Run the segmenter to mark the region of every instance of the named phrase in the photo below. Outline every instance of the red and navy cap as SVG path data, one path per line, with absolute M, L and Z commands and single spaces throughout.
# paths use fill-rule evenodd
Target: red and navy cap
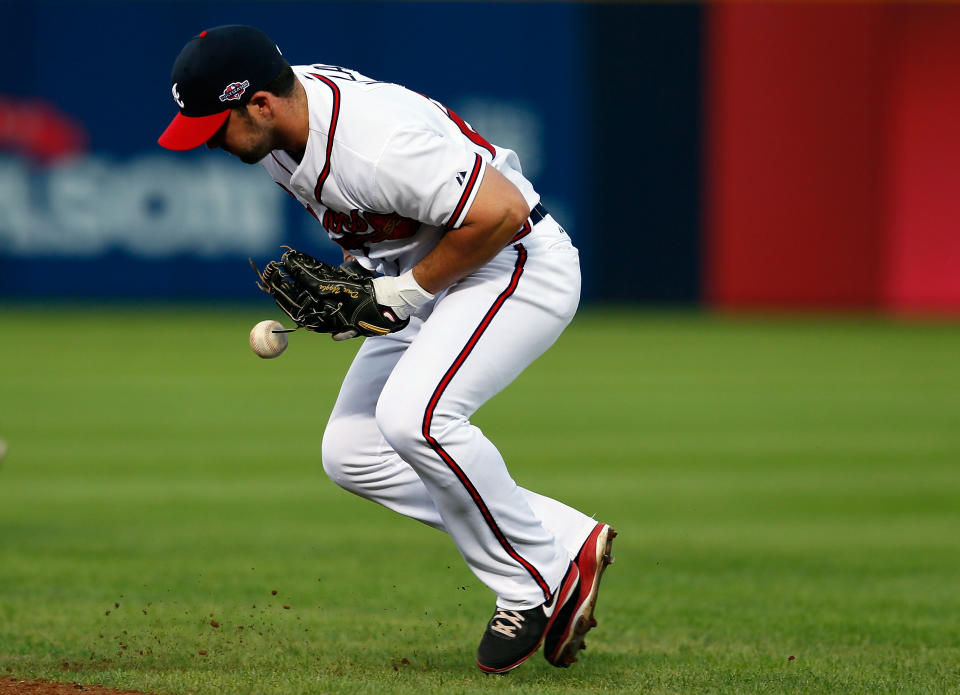
M 212 137 L 228 118 L 231 109 L 246 105 L 254 93 L 264 88 L 289 65 L 277 47 L 268 36 L 256 28 L 240 25 L 229 25 L 209 29 L 192 38 L 184 47 L 175 61 L 171 75 L 172 93 L 180 111 L 157 141 L 160 145 L 170 150 L 188 150 L 203 144 Z

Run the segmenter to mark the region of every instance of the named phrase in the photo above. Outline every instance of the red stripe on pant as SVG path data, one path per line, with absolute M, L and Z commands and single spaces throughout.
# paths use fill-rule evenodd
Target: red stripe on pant
M 515 243 L 526 236 L 532 231 L 532 226 L 529 217 L 524 223 L 522 227 L 512 239 L 509 243 L 511 244 Z
M 536 582 L 543 592 L 546 601 L 550 599 L 550 589 L 540 573 L 513 548 L 493 518 L 492 514 L 475 487 L 457 463 L 430 432 L 433 416 L 437 405 L 449 383 L 462 366 L 493 319 L 505 302 L 516 291 L 527 257 L 527 252 L 521 243 L 515 246 L 518 256 L 508 287 L 499 295 L 451 366 L 444 375 L 431 397 L 424 415 L 422 434 L 431 448 L 451 470 L 468 493 L 490 529 L 505 552 L 526 570 Z

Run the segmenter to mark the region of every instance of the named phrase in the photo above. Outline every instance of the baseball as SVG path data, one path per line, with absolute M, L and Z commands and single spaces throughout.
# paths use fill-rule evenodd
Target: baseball
M 288 344 L 288 337 L 286 333 L 275 333 L 274 330 L 282 330 L 285 328 L 276 320 L 265 320 L 256 324 L 250 331 L 250 346 L 254 353 L 265 359 L 275 358 L 284 352 Z

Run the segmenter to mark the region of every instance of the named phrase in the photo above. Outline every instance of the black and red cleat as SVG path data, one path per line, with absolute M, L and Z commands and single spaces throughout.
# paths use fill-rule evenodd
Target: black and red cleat
M 584 640 L 588 631 L 597 625 L 594 614 L 601 577 L 607 566 L 613 563 L 612 543 L 617 534 L 609 525 L 598 523 L 583 545 L 574 561 L 580 572 L 579 594 L 565 605 L 545 637 L 544 655 L 548 662 L 557 667 L 568 667 L 577 660 L 577 652 L 587 647 Z
M 576 563 L 571 562 L 568 570 L 551 599 L 538 607 L 522 610 L 497 609 L 487 626 L 477 652 L 477 663 L 480 669 L 487 673 L 504 673 L 517 667 L 534 654 L 544 640 L 551 627 L 567 607 L 574 602 L 579 594 L 579 575 Z

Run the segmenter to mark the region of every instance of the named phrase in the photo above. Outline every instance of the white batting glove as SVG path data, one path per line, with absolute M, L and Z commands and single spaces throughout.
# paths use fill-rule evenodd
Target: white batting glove
M 386 276 L 375 277 L 372 282 L 377 303 L 390 308 L 401 319 L 405 319 L 414 313 L 422 306 L 434 298 L 434 295 L 423 289 L 415 279 L 412 269 L 396 277 Z

